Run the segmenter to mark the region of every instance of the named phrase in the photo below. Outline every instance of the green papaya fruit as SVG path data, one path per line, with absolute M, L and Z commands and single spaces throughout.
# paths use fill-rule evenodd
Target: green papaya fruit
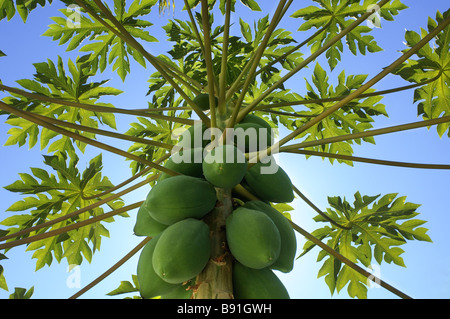
M 268 129 L 269 130 L 271 130 L 271 127 L 269 123 L 262 118 L 254 114 L 248 114 L 238 123 L 252 123 L 257 124 Z
M 242 207 L 257 210 L 267 214 L 267 216 L 271 218 L 279 231 L 281 239 L 281 243 L 280 254 L 277 260 L 269 267 L 285 273 L 292 271 L 294 264 L 297 247 L 297 244 L 294 230 L 291 224 L 285 216 L 269 204 L 259 201 L 247 201 Z
M 161 235 L 156 245 L 152 260 L 155 271 L 164 281 L 173 284 L 182 283 L 193 278 L 201 272 L 206 265 L 210 257 L 211 244 L 209 235 L 210 231 L 208 226 L 203 221 L 191 218 L 187 218 L 168 227 Z
M 183 284 L 176 288 L 172 291 L 166 294 L 160 296 L 162 300 L 163 299 L 191 299 L 193 293 L 192 286 L 193 285 L 195 284 L 195 280 L 191 280 Z
M 161 235 L 157 235 L 150 240 L 142 249 L 138 260 L 137 269 L 137 278 L 139 285 L 139 290 L 141 297 L 145 299 L 167 294 L 171 292 L 180 286 L 180 284 L 171 284 L 167 282 L 160 278 L 160 276 L 156 274 L 154 270 L 152 261 L 155 247 Z
M 178 141 L 177 146 L 181 149 L 187 149 L 205 147 L 211 142 L 210 138 L 211 138 L 210 134 L 205 133 L 207 129 L 206 125 L 204 123 L 196 122 L 181 134 L 179 138 L 179 143 Z
M 174 154 L 168 159 L 163 166 L 172 170 L 181 174 L 200 178 L 203 177 L 202 165 L 203 157 L 203 148 L 192 148 L 188 149 L 184 149 Z M 168 174 L 163 172 L 157 181 L 160 181 L 167 178 L 172 176 Z
M 242 207 L 238 207 L 226 218 L 226 236 L 229 250 L 236 260 L 248 267 L 256 269 L 261 269 L 269 266 L 275 262 L 279 257 L 281 246 L 281 239 L 279 231 L 274 223 L 266 214 L 259 211 Z
M 146 208 L 149 212 L 151 217 L 160 223 L 166 225 L 170 225 L 176 222 L 190 217 L 199 219 L 203 217 L 214 208 L 216 201 L 216 192 L 214 186 L 203 179 L 184 175 L 178 175 L 163 180 L 154 185 L 148 194 L 144 204 Z
M 195 97 L 193 101 L 201 110 L 206 111 L 204 110 L 209 110 L 210 108 L 209 94 L 203 93 L 201 93 Z M 215 98 L 215 104 L 216 108 L 218 104 L 218 100 L 216 96 Z
M 212 149 L 205 157 L 202 165 L 204 178 L 215 186 L 222 188 L 232 188 L 241 182 L 246 173 L 248 164 L 243 152 L 233 145 L 229 144 L 220 145 Z
M 163 231 L 168 226 L 158 222 L 153 218 L 151 217 L 149 212 L 143 203 L 140 207 L 137 213 L 136 222 L 133 231 L 136 236 L 144 236 L 153 237 L 157 235 Z
M 249 122 L 247 123 L 239 123 L 235 125 L 234 130 L 234 142 L 240 150 L 247 153 L 252 152 L 259 151 L 263 150 L 272 145 L 273 140 L 272 138 L 271 131 L 264 127 L 258 124 Z
M 282 282 L 270 268 L 254 269 L 247 267 L 238 262 L 233 262 L 233 294 L 235 299 L 290 299 L 288 291 Z
M 254 194 L 262 200 L 271 202 L 280 203 L 292 202 L 295 198 L 291 181 L 287 173 L 276 163 L 274 158 L 271 156 L 271 160 L 267 163 L 258 162 L 248 169 L 244 179 Z

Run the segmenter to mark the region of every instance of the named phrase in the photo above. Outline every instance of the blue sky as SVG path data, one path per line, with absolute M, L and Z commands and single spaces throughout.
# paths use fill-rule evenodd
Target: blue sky
M 415 298 L 450 298 L 450 257 L 448 231 L 448 183 L 450 172 L 442 170 L 423 170 L 354 163 L 353 167 L 316 158 L 305 160 L 302 156 L 280 155 L 279 163 L 290 175 L 294 184 L 321 209 L 327 208 L 327 196 L 341 196 L 353 203 L 353 193 L 359 191 L 364 195 L 398 193 L 410 202 L 421 204 L 418 218 L 426 220 L 433 243 L 409 242 L 402 247 L 406 252 L 402 255 L 408 268 L 382 263 L 378 275 L 387 282 Z M 31 12 L 25 25 L 17 14 L 10 22 L 0 21 L 0 49 L 8 56 L 0 58 L 0 78 L 4 84 L 13 86 L 16 80 L 33 77 L 34 72 L 33 63 L 56 59 L 58 54 L 64 57 L 77 57 L 77 52 L 66 52 L 49 38 L 41 36 L 52 22 L 49 17 L 58 15 L 59 2 Z M 399 51 L 404 49 L 404 30 L 420 31 L 420 27 L 426 28 L 428 16 L 434 18 L 437 10 L 443 12 L 448 9 L 448 0 L 433 0 L 423 1 L 403 0 L 409 9 L 401 11 L 394 22 L 382 21 L 382 28 L 372 31 L 377 41 L 384 51 L 364 56 L 343 55 L 341 65 L 329 74 L 331 84 L 337 83 L 337 76 L 344 68 L 347 74 L 368 74 L 370 78 L 400 55 Z M 446 136 L 439 138 L 434 127 L 376 137 L 376 145 L 366 144 L 354 147 L 356 156 L 425 163 L 447 163 L 450 156 L 450 139 Z M 35 287 L 34 298 L 67 298 L 76 292 L 77 288 L 68 287 L 67 280 L 71 278 L 66 261 L 35 271 L 35 262 L 31 258 L 32 253 L 22 246 L 14 248 L 7 253 L 8 260 L 2 261 L 10 293 L 0 289 L 0 298 L 6 298 L 17 287 Z M 81 286 L 86 285 L 117 261 L 143 239 L 132 235 L 135 211 L 130 212 L 131 218 L 117 218 L 118 222 L 108 226 L 111 238 L 102 240 L 102 250 L 94 254 L 92 265 L 85 262 L 79 268 Z M 321 263 L 316 262 L 318 250 L 316 249 L 296 261 L 296 268 L 290 274 L 279 274 L 293 298 L 348 298 L 346 291 L 331 296 L 323 278 L 316 279 Z M 148 76 L 155 71 L 132 63 L 132 76 L 124 83 L 108 70 L 98 78 L 112 78 L 108 85 L 126 92 L 113 100 L 117 107 L 141 108 L 147 105 L 145 94 L 148 88 Z M 0 147 L 0 186 L 6 186 L 18 179 L 18 173 L 29 172 L 29 167 L 43 167 L 42 158 L 46 153 L 36 148 Z M 375 128 L 417 121 L 417 106 L 413 104 L 413 91 L 405 91 L 385 96 L 381 102 L 385 104 L 390 118 L 377 118 Z M 87 293 L 81 298 L 106 298 L 105 294 L 117 287 L 121 280 L 130 280 L 136 269 L 137 254 L 118 270 Z M 117 184 L 130 176 L 128 165 L 121 157 L 104 153 L 104 174 Z M 293 221 L 310 232 L 323 225 L 311 221 L 316 213 L 298 198 L 293 203 L 295 210 L 292 214 Z M 151 33 L 164 40 L 159 28 L 171 17 L 184 19 L 185 15 L 178 0 L 175 12 L 163 16 L 153 15 Z M 0 187 L 0 219 L 12 215 L 5 210 L 21 198 Z M 374 87 L 380 90 L 407 84 L 402 79 L 389 75 Z M 305 78 L 309 78 L 311 70 L 303 70 L 289 84 L 294 91 L 301 91 Z M 384 288 L 370 288 L 368 294 L 369 298 L 397 298 Z M 150 189 L 143 188 L 123 198 L 129 203 L 143 200 Z M 274 10 L 275 4 L 264 1 L 263 13 L 256 14 L 242 8 L 243 17 L 249 17 L 251 13 L 257 18 Z M 285 27 L 293 32 L 293 37 L 301 42 L 304 35 L 296 32 L 299 20 L 289 18 Z M 127 131 L 130 117 L 117 115 L 118 132 Z M 0 127 L 0 145 L 5 144 L 10 126 L 4 124 L 3 117 Z M 166 51 L 168 47 L 159 43 L 146 46 L 153 55 Z M 86 159 L 98 155 L 99 150 L 87 147 Z M 306 240 L 298 235 L 299 254 Z M 116 146 L 128 147 L 128 143 L 111 141 Z M 294 1 L 290 14 L 297 8 Z M 0 92 L 0 99 L 6 95 Z M 106 138 L 101 141 L 111 142 Z

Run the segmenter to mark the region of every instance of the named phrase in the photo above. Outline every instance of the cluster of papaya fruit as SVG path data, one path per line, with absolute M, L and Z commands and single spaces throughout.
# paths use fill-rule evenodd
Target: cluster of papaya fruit
M 138 211 L 134 231 L 137 236 L 148 236 L 153 238 L 142 249 L 138 262 L 137 271 L 140 293 L 143 298 L 190 298 L 193 291 L 188 286 L 195 286 L 196 277 L 206 266 L 211 257 L 211 243 L 210 228 L 204 219 L 217 205 L 217 188 L 232 189 L 239 184 L 243 185 L 260 200 L 237 200 L 233 202 L 233 210 L 227 217 L 225 226 L 227 251 L 233 256 L 233 294 L 235 299 L 284 299 L 289 298 L 288 292 L 273 270 L 288 272 L 292 271 L 296 250 L 296 240 L 292 226 L 284 216 L 269 204 L 272 202 L 291 202 L 294 196 L 290 179 L 281 167 L 271 174 L 261 174 L 261 166 L 270 164 L 257 163 L 249 167 L 244 151 L 232 144 L 223 144 L 205 152 L 204 147 L 184 149 L 170 157 L 164 166 L 180 174 L 173 176 L 163 173 L 148 194 L 145 201 Z M 247 117 L 243 124 L 255 119 Z M 176 156 L 184 156 L 183 162 Z

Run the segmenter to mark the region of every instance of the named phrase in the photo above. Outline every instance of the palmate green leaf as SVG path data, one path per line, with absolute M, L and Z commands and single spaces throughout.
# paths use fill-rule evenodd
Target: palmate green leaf
M 417 208 L 421 205 L 406 202 L 406 197 L 398 197 L 395 193 L 382 196 L 362 196 L 358 191 L 354 196 L 355 200 L 352 204 L 340 197 L 329 197 L 328 201 L 330 206 L 327 210 L 327 215 L 341 225 L 351 228 L 349 229 L 339 228 L 333 225 L 316 229 L 312 234 L 351 261 L 369 268 L 376 264 L 384 262 L 395 264 L 406 268 L 402 255 L 404 251 L 400 246 L 405 244 L 409 240 L 417 240 L 431 242 L 430 237 L 426 234 L 427 229 L 421 226 L 426 222 L 413 218 L 418 215 Z M 347 291 L 351 297 L 366 298 L 369 281 L 365 277 L 322 250 L 318 255 L 318 261 L 324 261 L 318 275 L 319 277 L 324 276 L 331 293 L 338 292 L 348 284 Z M 304 246 L 300 257 L 311 251 L 316 245 L 308 241 Z M 323 216 L 318 215 L 313 219 L 318 222 L 329 222 Z
M 137 117 L 139 123 L 137 122 L 130 123 L 131 128 L 125 133 L 127 135 L 149 139 L 169 144 L 176 144 L 177 141 L 173 133 L 177 128 L 181 128 L 183 126 L 178 123 L 173 123 L 168 121 L 156 120 L 153 122 L 145 118 Z M 127 151 L 131 153 L 147 160 L 153 161 L 157 160 L 166 154 L 167 150 L 153 146 L 139 143 L 134 143 Z M 137 173 L 147 166 L 141 163 L 133 160 L 130 165 L 133 174 Z M 188 118 L 188 112 L 183 112 L 176 117 Z M 155 174 L 155 172 L 151 172 L 150 174 Z
M 106 294 L 109 296 L 115 296 L 123 294 L 135 292 L 139 293 L 139 284 L 137 278 L 137 276 L 133 274 L 132 277 L 132 282 L 128 281 L 120 281 L 119 287 Z
M 0 224 L 7 227 L 6 231 L 12 234 L 18 231 L 58 218 L 95 203 L 98 199 L 85 199 L 108 189 L 113 186 L 107 177 L 102 176 L 102 159 L 101 155 L 92 159 L 86 169 L 80 173 L 78 159 L 68 158 L 63 152 L 57 155 L 45 156 L 44 162 L 49 171 L 54 170 L 56 175 L 50 173 L 46 170 L 39 168 L 31 168 L 32 174 L 20 173 L 21 179 L 4 188 L 10 191 L 22 194 L 33 194 L 33 196 L 28 196 L 10 206 L 9 211 L 26 213 L 13 215 L 2 220 Z M 91 261 L 93 253 L 100 249 L 102 237 L 109 237 L 109 233 L 103 223 L 114 222 L 113 217 L 91 224 L 58 236 L 51 237 L 28 244 L 27 251 L 33 251 L 33 257 L 36 261 L 36 270 L 50 264 L 55 260 L 59 262 L 64 258 L 71 264 L 80 264 L 84 260 Z M 37 231 L 32 232 L 28 235 L 18 236 L 10 240 L 19 239 L 45 231 L 51 231 L 104 213 L 104 209 L 100 206 L 88 211 Z M 123 202 L 120 198 L 107 203 L 110 209 L 117 209 L 123 206 Z M 102 199 L 112 194 L 107 194 L 99 198 Z M 127 217 L 128 213 L 124 213 L 119 216 Z
M 122 94 L 121 90 L 104 86 L 108 81 L 93 82 L 88 79 L 94 75 L 95 71 L 86 66 L 84 57 L 80 58 L 74 63 L 69 59 L 67 65 L 68 73 L 60 56 L 56 64 L 50 60 L 40 63 L 35 63 L 36 73 L 33 80 L 25 79 L 16 81 L 26 90 L 62 100 L 112 107 L 112 105 L 97 102 L 102 96 Z M 77 108 L 64 106 L 60 104 L 45 103 L 27 98 L 16 94 L 12 95 L 3 99 L 4 102 L 20 109 L 34 112 L 41 115 L 73 123 L 96 128 L 101 124 L 107 125 L 112 128 L 116 128 L 114 113 L 98 113 Z M 69 155 L 75 156 L 75 144 L 79 150 L 84 151 L 86 144 L 77 141 L 73 143 L 69 137 L 58 134 L 46 128 L 41 128 L 33 123 L 21 118 L 10 116 L 6 123 L 14 127 L 8 131 L 10 136 L 4 145 L 17 145 L 21 146 L 27 143 L 31 149 L 40 141 L 41 150 L 48 146 L 48 152 L 53 153 L 61 150 L 66 151 Z M 84 132 L 76 132 L 90 138 L 95 138 L 95 134 Z
M 78 25 L 74 26 L 67 23 L 68 18 L 72 20 L 70 11 L 64 9 L 60 10 L 65 17 L 53 17 L 54 24 L 50 25 L 48 30 L 42 35 L 52 37 L 54 41 L 59 40 L 60 45 L 67 43 L 67 52 L 77 48 L 83 52 L 91 52 L 88 62 L 103 72 L 108 64 L 112 64 L 112 68 L 120 77 L 124 81 L 127 75 L 130 71 L 130 57 L 134 58 L 140 64 L 145 67 L 146 63 L 142 54 L 126 43 L 93 17 L 87 14 L 81 14 Z M 149 13 L 151 9 L 157 2 L 157 0 L 134 0 L 129 6 L 128 11 L 125 11 L 126 0 L 119 0 L 114 2 L 114 7 L 112 11 L 115 17 L 132 36 L 147 42 L 157 42 L 156 38 L 152 36 L 144 29 L 152 25 L 149 21 L 138 18 Z M 93 2 L 89 3 L 91 9 L 103 16 L 103 20 L 108 20 L 101 12 Z M 91 42 L 85 44 L 86 39 Z
M 15 287 L 14 293 L 10 294 L 9 299 L 30 299 L 34 292 L 34 286 L 31 287 L 31 288 L 27 290 L 27 289 L 19 287 Z
M 387 116 L 384 105 L 380 103 L 382 96 L 375 96 L 354 100 L 325 118 L 318 124 L 308 129 L 297 137 L 307 141 L 320 140 L 325 138 L 343 135 L 365 131 L 372 128 L 374 120 L 373 117 L 382 115 Z M 338 82 L 335 87 L 329 83 L 329 78 L 327 73 L 317 62 L 312 75 L 311 83 L 306 79 L 307 94 L 304 98 L 293 97 L 293 100 L 310 100 L 323 99 L 347 95 L 362 85 L 366 79 L 367 75 L 351 75 L 347 76 L 343 70 L 337 77 Z M 358 139 L 306 148 L 310 150 L 327 152 L 335 154 L 352 155 L 354 152 L 353 147 L 353 143 L 360 145 L 362 141 L 370 143 L 376 143 L 372 137 Z M 318 115 L 327 109 L 333 106 L 336 102 L 331 101 L 329 102 L 313 103 L 305 105 L 306 110 L 297 111 L 296 114 L 300 115 L 313 116 Z M 280 120 L 287 128 L 294 130 L 308 122 L 311 117 L 305 117 L 297 119 L 291 123 Z M 352 161 L 336 160 L 340 163 L 345 163 L 352 166 Z M 289 101 L 289 99 L 281 98 L 280 102 Z M 334 159 L 330 159 L 330 163 L 334 163 Z M 373 92 L 376 91 L 372 89 L 367 92 Z M 282 110 L 288 111 L 287 107 Z
M 424 120 L 450 115 L 450 29 L 448 26 L 436 36 L 435 45 L 428 43 L 417 52 L 417 59 L 411 59 L 404 63 L 395 73 L 408 81 L 417 83 L 440 76 L 437 80 L 416 89 L 414 93 L 414 102 L 418 104 L 418 114 L 422 116 Z M 438 11 L 435 20 L 429 18 L 428 23 L 428 31 L 423 29 L 420 34 L 414 31 L 406 31 L 405 35 L 406 45 L 411 48 L 418 42 L 430 31 L 436 27 L 439 22 L 450 15 L 450 9 L 443 14 Z M 442 137 L 447 131 L 450 138 L 449 123 L 437 124 L 437 132 Z
M 5 18 L 9 21 L 18 12 L 24 23 L 27 20 L 29 13 L 37 7 L 37 5 L 44 7 L 47 2 L 50 4 L 52 3 L 52 0 L 15 0 L 17 1 L 11 0 L 0 0 L 0 20 Z
M 329 40 L 338 35 L 340 31 L 348 26 L 357 18 L 362 14 L 366 13 L 369 8 L 378 2 L 375 0 L 366 0 L 361 4 L 359 0 L 314 0 L 318 6 L 309 6 L 298 10 L 291 16 L 295 18 L 302 18 L 304 21 L 299 28 L 299 31 L 305 31 L 314 28 L 318 29 L 325 28 L 323 32 L 308 43 L 314 52 Z M 358 52 L 364 55 L 368 52 L 377 52 L 382 50 L 377 44 L 373 36 L 367 34 L 373 29 L 371 27 L 361 24 L 345 36 L 345 43 L 355 56 Z M 393 16 L 398 14 L 398 11 L 408 8 L 399 0 L 393 0 L 382 7 L 379 13 L 381 17 L 386 20 L 393 20 Z M 341 59 L 341 54 L 344 48 L 344 38 L 328 49 L 326 55 L 330 68 L 333 69 Z

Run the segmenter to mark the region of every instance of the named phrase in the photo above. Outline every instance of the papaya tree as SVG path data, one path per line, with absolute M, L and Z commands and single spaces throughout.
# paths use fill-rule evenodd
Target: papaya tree
M 405 194 L 391 193 L 366 195 L 354 190 L 354 201 L 327 193 L 328 208 L 322 209 L 308 197 L 308 181 L 297 184 L 296 172 L 288 169 L 281 157 L 287 156 L 300 166 L 305 160 L 328 159 L 335 171 L 358 163 L 419 170 L 449 170 L 450 164 L 425 163 L 355 156 L 355 147 L 374 146 L 376 137 L 423 128 L 433 129 L 442 140 L 450 135 L 450 10 L 435 10 L 435 16 L 422 18 L 420 30 L 407 30 L 397 58 L 387 62 L 375 75 L 347 74 L 347 59 L 364 58 L 367 64 L 382 50 L 375 35 L 383 38 L 381 23 L 394 23 L 398 15 L 409 8 L 400 0 L 315 0 L 311 1 L 203 0 L 113 0 L 0 1 L 0 23 L 7 26 L 18 14 L 27 27 L 30 17 L 54 5 L 58 8 L 42 36 L 59 49 L 57 57 L 33 63 L 34 75 L 8 84 L 0 69 L 0 113 L 8 130 L 4 149 L 27 146 L 43 153 L 43 165 L 19 173 L 20 178 L 3 188 L 21 197 L 6 210 L 13 213 L 0 221 L 0 260 L 5 261 L 13 248 L 24 245 L 33 253 L 37 270 L 65 260 L 70 266 L 92 261 L 109 234 L 108 225 L 132 218 L 134 228 L 126 230 L 141 241 L 108 270 L 70 297 L 78 298 L 134 256 L 138 256 L 130 281 L 124 281 L 108 295 L 134 294 L 135 298 L 234 299 L 281 299 L 296 298 L 278 277 L 288 276 L 305 257 L 316 251 L 319 271 L 332 295 L 346 287 L 350 298 L 365 298 L 372 281 L 401 299 L 411 296 L 368 270 L 372 265 L 386 263 L 405 267 L 402 245 L 412 241 L 432 242 L 422 219 L 417 219 L 419 204 L 407 202 Z M 405 105 L 417 104 L 419 120 L 384 126 L 390 108 L 380 102 L 384 96 L 409 92 L 412 98 Z M 307 232 L 294 205 L 300 201 L 316 214 L 312 220 L 326 225 Z M 111 169 L 127 177 L 116 182 L 105 173 L 104 162 L 111 155 L 116 161 Z M 133 74 L 144 74 L 146 91 L 135 97 Z M 11 297 L 29 298 L 40 287 L 17 288 Z M 402 85 L 376 90 L 386 77 L 395 77 Z M 0 265 L 0 288 L 7 291 L 8 268 Z M 148 187 L 147 196 L 131 203 L 126 196 Z M 7 59 L 10 43 L 0 42 L 0 59 Z M 316 177 L 326 183 L 326 175 Z

